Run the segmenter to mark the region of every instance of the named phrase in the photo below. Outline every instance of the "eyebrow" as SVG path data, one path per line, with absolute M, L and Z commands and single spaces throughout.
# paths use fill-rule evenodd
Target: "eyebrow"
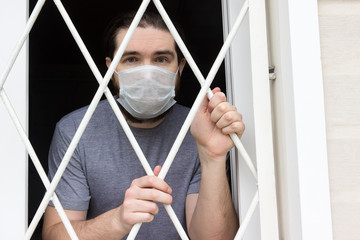
M 132 55 L 141 55 L 136 51 L 125 51 L 122 56 L 122 57 Z
M 175 55 L 173 51 L 167 50 L 163 50 L 165 51 L 159 51 L 155 52 L 155 55 L 170 55 L 171 57 L 175 57 Z
M 161 51 L 157 51 L 153 54 L 156 55 L 169 55 L 174 58 L 175 57 L 175 53 L 173 51 L 167 50 L 159 50 Z M 122 56 L 123 57 L 135 55 L 142 55 L 137 51 L 125 51 Z

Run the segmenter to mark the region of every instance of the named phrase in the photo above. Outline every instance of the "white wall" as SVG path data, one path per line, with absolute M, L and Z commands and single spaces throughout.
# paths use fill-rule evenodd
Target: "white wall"
M 0 203 L 0 239 L 22 239 L 24 235 L 27 224 L 27 157 L 25 149 L 19 136 L 2 101 L 0 101 L 0 190 L 1 194 Z M 4 73 L 5 68 L 15 46 L 20 37 L 25 26 L 27 17 L 28 5 L 26 0 L 0 1 L 0 32 L 1 36 L 0 45 L 0 76 Z M 27 85 L 28 81 L 27 58 L 27 46 L 24 46 L 4 86 L 6 92 L 25 129 L 27 129 L 27 100 L 28 96 Z
M 323 67 L 327 137 L 331 198 L 331 204 L 333 219 L 333 231 L 335 240 L 359 240 L 360 231 L 360 112 L 360 2 L 348 0 L 318 0 L 319 8 L 319 16 L 322 66 Z

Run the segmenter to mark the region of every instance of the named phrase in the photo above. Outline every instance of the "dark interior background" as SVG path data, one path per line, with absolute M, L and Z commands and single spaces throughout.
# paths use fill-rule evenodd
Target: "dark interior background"
M 90 103 L 97 89 L 98 84 L 55 5 L 52 1 L 47 1 L 44 6 L 30 34 L 29 47 L 30 56 L 29 63 L 29 72 L 30 76 L 29 87 L 30 91 L 29 114 L 29 137 L 42 164 L 47 172 L 47 155 L 53 132 L 56 123 L 61 117 L 74 110 Z M 221 6 L 221 1 L 215 0 L 163 0 L 162 2 L 171 19 L 178 21 L 183 28 L 185 33 L 187 46 L 202 73 L 206 77 L 222 45 L 223 41 Z M 105 57 L 102 53 L 102 40 L 103 30 L 109 21 L 116 15 L 129 10 L 136 10 L 142 4 L 140 0 L 125 1 L 63 0 L 62 2 L 76 27 L 103 76 L 106 72 Z M 29 224 L 32 219 L 45 193 L 45 189 L 29 158 Z M 190 68 L 186 66 L 182 76 L 180 93 L 177 97 L 180 104 L 191 107 L 200 87 Z M 212 85 L 213 87 L 218 86 L 225 91 L 224 67 L 222 65 Z M 41 221 L 32 239 L 41 239 Z M 30 0 L 30 13 L 36 4 L 36 0 Z M 150 7 L 154 7 L 151 3 Z

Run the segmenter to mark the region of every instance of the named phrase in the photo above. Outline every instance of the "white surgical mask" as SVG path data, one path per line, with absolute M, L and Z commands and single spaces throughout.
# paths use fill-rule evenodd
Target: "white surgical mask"
M 175 92 L 175 83 L 177 74 L 159 67 L 148 65 L 141 66 L 124 70 L 117 73 L 118 75 L 120 86 L 119 97 L 117 100 L 133 117 L 140 119 L 149 119 L 157 117 L 166 111 L 177 102 L 174 100 Z

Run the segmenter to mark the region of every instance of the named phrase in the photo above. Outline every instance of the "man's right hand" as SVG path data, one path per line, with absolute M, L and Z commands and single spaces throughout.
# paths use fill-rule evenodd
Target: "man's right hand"
M 126 190 L 123 204 L 116 208 L 110 210 L 90 220 L 86 220 L 87 211 L 64 210 L 71 223 L 79 239 L 104 239 L 115 240 L 122 239 L 125 235 L 129 233 L 133 225 L 140 222 L 151 222 L 159 211 L 157 203 L 168 204 L 172 204 L 171 188 L 165 181 L 157 177 L 162 167 L 158 166 L 154 170 L 154 176 L 146 176 L 133 180 L 131 186 Z M 65 228 L 59 216 L 54 207 L 48 206 L 45 212 L 43 231 L 43 239 L 60 240 L 69 239 Z
M 124 200 L 122 205 L 118 207 L 119 213 L 119 220 L 122 225 L 124 229 L 130 231 L 133 225 L 140 222 L 151 222 L 159 210 L 157 203 L 166 204 L 171 204 L 173 200 L 171 194 L 172 190 L 168 184 L 163 180 L 157 177 L 160 171 L 161 167 L 157 166 L 154 170 L 155 176 L 146 176 L 133 180 L 131 186 L 126 190 Z

